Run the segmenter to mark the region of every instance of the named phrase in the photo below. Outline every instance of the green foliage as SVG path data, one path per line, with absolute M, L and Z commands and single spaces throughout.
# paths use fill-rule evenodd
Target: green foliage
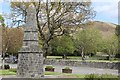
M 118 54 L 120 54 L 120 25 L 117 25 L 116 30 L 116 34 L 118 37 Z
M 75 49 L 74 44 L 71 37 L 64 35 L 63 36 L 56 38 L 51 41 L 51 47 L 53 51 L 53 52 L 57 52 L 58 54 L 62 54 L 73 53 Z
M 16 75 L 16 73 L 8 70 L 0 70 L 0 75 Z
M 47 71 L 43 74 L 48 75 L 61 75 L 61 73 L 55 72 L 51 72 Z
M 0 15 L 0 21 L 4 21 L 4 17 L 3 19 L 2 15 Z
M 73 42 L 71 38 L 67 36 L 62 36 L 59 40 L 59 44 L 57 48 L 57 51 L 60 53 L 73 53 L 74 49 L 74 46 Z
M 89 74 L 91 75 L 86 75 L 85 78 L 85 80 L 93 80 L 100 77 L 98 74 Z
M 4 69 L 10 69 L 10 66 L 8 65 L 4 65 Z M 1 68 L 2 70 L 2 65 Z
M 75 41 L 76 48 L 80 50 L 82 47 L 84 50 L 83 49 L 84 53 L 94 53 L 98 51 L 100 46 L 101 42 L 102 35 L 101 35 L 100 31 L 94 28 L 89 28 L 82 30 L 77 33 L 76 32 Z
M 5 26 L 4 21 L 4 19 L 2 15 L 0 15 L 0 24 L 1 22 L 2 26 Z
M 116 35 L 119 36 L 120 36 L 120 25 L 117 25 L 116 28 Z
M 66 67 L 63 69 L 70 69 L 70 67 Z
M 108 54 L 109 55 L 113 54 L 113 55 L 117 53 L 118 49 L 118 39 L 116 35 L 115 34 L 113 35 L 108 38 L 103 39 L 102 46 L 102 51 Z
M 17 69 L 15 68 L 11 68 L 13 69 L 9 69 L 9 71 L 17 73 Z
M 115 80 L 119 80 L 118 76 L 113 75 L 109 74 L 97 75 L 99 74 L 90 74 L 85 76 L 85 80 L 113 80 L 114 77 Z
M 46 66 L 46 68 L 51 69 L 55 67 L 52 66 Z

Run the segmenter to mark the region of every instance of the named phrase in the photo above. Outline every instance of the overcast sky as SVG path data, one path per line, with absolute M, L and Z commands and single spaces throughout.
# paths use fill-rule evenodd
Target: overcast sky
M 118 24 L 118 3 L 120 0 L 91 0 L 92 2 L 92 6 L 93 6 L 95 11 L 97 12 L 96 15 L 95 19 L 93 20 L 108 22 Z M 10 0 L 0 0 L 0 14 L 4 14 L 5 13 L 9 14 L 10 12 Z M 6 23 L 9 23 L 11 21 L 6 20 Z

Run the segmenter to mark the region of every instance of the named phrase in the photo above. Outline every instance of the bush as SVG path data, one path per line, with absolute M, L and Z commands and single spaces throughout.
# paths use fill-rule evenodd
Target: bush
M 100 78 L 117 78 L 119 77 L 111 74 L 105 74 L 100 76 L 102 77 Z
M 99 75 L 97 74 L 89 74 L 91 75 L 86 75 L 85 78 L 85 80 L 113 80 L 114 77 L 114 80 L 119 80 L 119 77 L 114 75 L 108 74 Z
M 4 69 L 10 69 L 10 66 L 8 65 L 3 66 L 6 68 Z
M 63 69 L 70 69 L 70 67 L 66 67 Z
M 70 67 L 64 67 L 66 68 L 62 69 L 62 73 L 72 73 L 72 69 L 68 68 Z
M 54 68 L 53 66 L 47 66 L 45 67 L 49 69 Z
M 115 57 L 116 58 L 120 58 L 120 54 L 116 54 Z
M 4 69 L 10 69 L 10 66 L 8 65 L 4 65 Z M 2 65 L 1 68 L 2 70 Z
M 54 67 L 52 66 L 46 66 L 45 71 L 49 71 L 54 72 Z
M 89 74 L 91 75 L 86 75 L 85 78 L 85 80 L 94 80 L 100 78 L 99 75 L 95 74 Z

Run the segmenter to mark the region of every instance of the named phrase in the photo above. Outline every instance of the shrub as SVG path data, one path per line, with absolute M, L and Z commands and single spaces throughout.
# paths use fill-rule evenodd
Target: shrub
M 54 67 L 52 66 L 46 66 L 45 71 L 55 72 L 54 71 Z
M 118 78 L 118 76 L 110 74 L 105 74 L 101 75 L 101 78 Z
M 94 80 L 100 78 L 100 76 L 96 74 L 90 74 L 85 76 L 85 80 Z
M 8 65 L 4 65 L 4 69 L 10 69 L 10 66 Z M 2 65 L 1 68 L 2 70 Z
M 10 69 L 10 66 L 8 65 L 3 66 L 6 68 L 4 69 Z
M 54 68 L 53 66 L 47 66 L 45 67 L 49 69 Z
M 114 80 L 119 80 L 119 77 L 114 75 L 108 74 L 99 75 L 97 74 L 90 74 L 85 76 L 85 80 L 113 80 L 114 77 Z
M 66 68 L 62 69 L 62 73 L 72 73 L 72 69 L 68 68 L 70 67 L 64 67 Z
M 63 69 L 70 69 L 70 67 L 66 67 Z

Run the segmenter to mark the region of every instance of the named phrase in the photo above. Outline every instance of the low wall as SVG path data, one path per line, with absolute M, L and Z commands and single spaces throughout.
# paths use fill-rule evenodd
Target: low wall
M 67 60 L 63 60 L 49 59 L 45 59 L 44 62 L 44 64 L 49 65 L 58 65 L 69 66 L 73 66 L 80 67 L 78 66 L 82 67 L 86 67 L 97 68 L 110 69 L 119 69 L 120 65 L 120 62 L 85 62 L 79 61 Z

